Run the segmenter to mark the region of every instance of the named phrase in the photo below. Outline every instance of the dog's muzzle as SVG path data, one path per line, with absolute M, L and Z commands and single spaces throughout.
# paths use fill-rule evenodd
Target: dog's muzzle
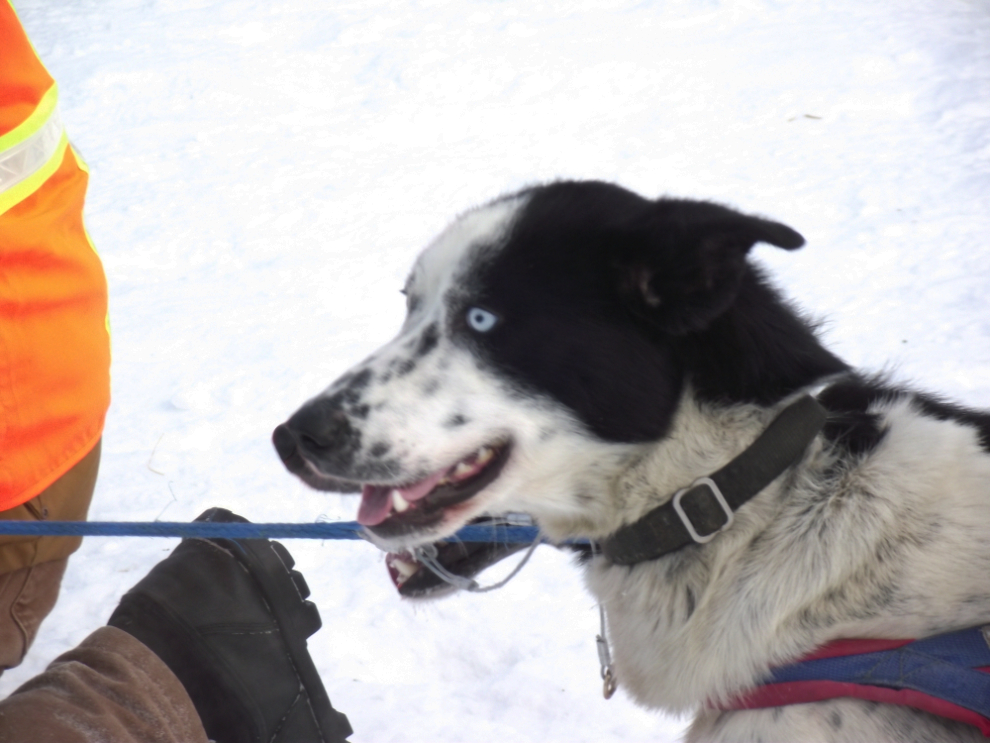
M 355 434 L 345 413 L 324 400 L 317 400 L 306 404 L 286 422 L 276 427 L 272 436 L 274 446 L 285 467 L 314 488 L 339 492 L 355 492 L 360 490 L 360 484 L 323 474 L 321 463 L 345 467 L 356 446 Z

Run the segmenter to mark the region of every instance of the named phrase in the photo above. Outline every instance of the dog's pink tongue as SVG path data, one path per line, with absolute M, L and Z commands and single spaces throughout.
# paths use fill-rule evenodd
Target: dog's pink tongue
M 408 502 L 412 503 L 425 497 L 447 473 L 448 469 L 443 469 L 412 485 L 397 488 L 390 486 L 365 485 L 362 490 L 362 498 L 357 517 L 359 523 L 366 526 L 374 526 L 388 518 L 392 510 L 392 494 L 395 490 Z
M 372 526 L 380 523 L 386 519 L 391 511 L 392 500 L 391 495 L 392 488 L 387 486 L 365 485 L 362 490 L 362 498 L 357 517 L 359 523 L 366 526 Z

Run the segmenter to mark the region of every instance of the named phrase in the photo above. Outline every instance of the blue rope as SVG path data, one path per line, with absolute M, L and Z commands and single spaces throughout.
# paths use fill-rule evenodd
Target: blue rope
M 68 521 L 0 521 L 0 535 L 39 536 L 165 537 L 185 537 L 243 539 L 251 538 L 363 539 L 364 528 L 356 522 L 278 523 L 202 522 L 90 522 Z M 442 541 L 517 543 L 530 543 L 538 537 L 538 528 L 529 526 L 495 526 L 477 525 L 463 527 L 458 533 Z

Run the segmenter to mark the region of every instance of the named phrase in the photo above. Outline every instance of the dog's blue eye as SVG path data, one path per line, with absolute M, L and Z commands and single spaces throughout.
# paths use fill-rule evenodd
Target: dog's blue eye
M 491 330 L 497 324 L 498 320 L 497 316 L 486 310 L 476 307 L 468 308 L 467 315 L 467 321 L 469 326 L 474 330 L 481 333 L 485 333 Z

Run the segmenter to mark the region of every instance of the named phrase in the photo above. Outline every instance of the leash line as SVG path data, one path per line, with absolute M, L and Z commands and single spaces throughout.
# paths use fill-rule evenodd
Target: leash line
M 279 539 L 313 539 L 348 540 L 367 539 L 364 527 L 355 522 L 273 523 L 210 522 L 137 522 L 53 521 L 0 521 L 0 535 L 35 536 L 132 537 L 164 537 L 250 539 L 258 538 Z M 495 525 L 469 525 L 442 541 L 513 543 L 530 543 L 539 538 L 538 527 L 499 524 Z

